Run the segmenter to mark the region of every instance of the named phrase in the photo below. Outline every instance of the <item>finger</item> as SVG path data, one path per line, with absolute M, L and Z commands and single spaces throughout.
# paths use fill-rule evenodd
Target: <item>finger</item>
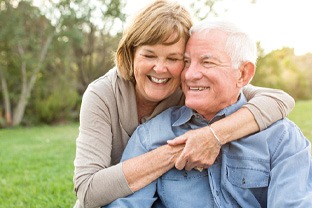
M 184 168 L 187 162 L 187 158 L 185 156 L 185 148 L 177 159 L 175 163 L 175 165 L 176 169 L 181 170 Z
M 178 137 L 176 137 L 176 138 L 172 140 L 168 140 L 167 142 L 168 144 L 173 146 L 182 144 L 186 144 L 185 143 L 187 139 L 186 137 L 180 136 Z
M 185 170 L 189 171 L 197 167 L 200 167 L 196 165 L 194 165 L 196 164 L 188 161 L 185 166 Z

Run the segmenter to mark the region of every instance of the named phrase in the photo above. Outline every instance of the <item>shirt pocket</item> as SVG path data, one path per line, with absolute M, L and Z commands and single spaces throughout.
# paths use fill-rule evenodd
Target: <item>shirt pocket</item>
M 253 188 L 259 188 L 268 187 L 269 182 L 270 168 L 270 161 L 266 160 L 254 158 L 234 157 L 236 158 L 228 158 L 226 166 L 226 175 L 228 180 L 231 184 L 240 188 L 250 189 Z
M 174 168 L 169 171 L 162 176 L 158 181 L 157 186 L 157 193 L 163 204 L 162 208 L 163 207 L 175 207 L 182 208 L 197 207 L 204 208 L 209 207 L 213 207 L 213 200 L 209 185 L 208 174 L 207 170 L 200 172 L 195 170 L 187 171 L 183 170 L 181 171 Z

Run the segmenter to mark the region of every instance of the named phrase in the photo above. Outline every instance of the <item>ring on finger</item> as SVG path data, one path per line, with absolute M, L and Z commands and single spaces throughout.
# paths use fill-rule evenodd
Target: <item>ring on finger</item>
M 194 169 L 200 172 L 202 172 L 204 168 L 202 167 L 195 167 Z

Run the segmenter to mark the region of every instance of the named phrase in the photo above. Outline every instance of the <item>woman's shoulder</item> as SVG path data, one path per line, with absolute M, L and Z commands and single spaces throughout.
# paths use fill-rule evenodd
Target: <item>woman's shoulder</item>
M 105 86 L 111 86 L 116 82 L 117 76 L 117 71 L 116 67 L 113 68 L 108 71 L 108 72 L 91 82 L 88 87 L 93 87 L 97 88 Z
M 111 69 L 105 74 L 95 80 L 88 85 L 87 91 L 91 91 L 94 93 L 107 97 L 115 95 L 117 93 L 129 93 L 133 87 L 133 83 L 129 81 L 124 79 L 118 75 L 117 68 L 115 67 Z

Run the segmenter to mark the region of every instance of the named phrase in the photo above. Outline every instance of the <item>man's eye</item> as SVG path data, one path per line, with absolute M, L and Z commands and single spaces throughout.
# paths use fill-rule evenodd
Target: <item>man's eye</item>
M 205 67 L 211 67 L 216 66 L 216 63 L 208 61 L 204 61 L 203 64 Z
M 168 60 L 174 62 L 179 60 L 180 59 L 174 58 L 168 58 Z
M 184 59 L 184 61 L 185 67 L 189 67 L 190 63 L 190 60 Z

